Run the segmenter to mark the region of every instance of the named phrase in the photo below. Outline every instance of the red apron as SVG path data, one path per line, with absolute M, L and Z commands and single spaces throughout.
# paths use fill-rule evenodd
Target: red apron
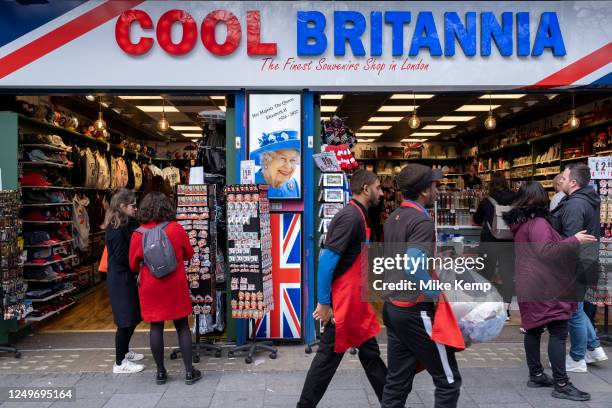
M 444 293 L 441 292 L 438 301 L 434 317 L 431 339 L 437 342 L 454 348 L 460 351 L 465 349 L 465 343 L 453 311 L 450 305 L 446 300 Z M 403 201 L 401 206 L 413 208 L 421 212 L 426 212 L 423 208 L 410 201 Z M 422 301 L 422 299 L 415 302 L 406 302 L 392 301 L 393 304 L 406 307 L 413 306 Z M 432 277 L 437 280 L 438 277 L 434 270 L 432 270 Z
M 362 301 L 361 266 L 362 255 L 361 253 L 348 270 L 340 277 L 335 280 L 332 285 L 332 302 L 336 333 L 334 352 L 343 353 L 351 347 L 357 347 L 376 335 L 380 330 L 378 320 L 370 304 Z M 370 237 L 370 229 L 367 224 L 364 213 L 358 205 L 351 201 L 348 203 L 358 209 L 365 225 L 367 242 Z

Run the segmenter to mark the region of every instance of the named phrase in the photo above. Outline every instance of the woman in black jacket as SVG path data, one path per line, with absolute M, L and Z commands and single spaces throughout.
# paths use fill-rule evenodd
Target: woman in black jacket
M 129 343 L 137 325 L 142 321 L 136 276 L 129 268 L 129 252 L 131 236 L 138 225 L 134 218 L 137 210 L 135 193 L 127 189 L 120 189 L 112 198 L 102 226 L 106 231 L 105 243 L 107 248 L 108 260 L 107 284 L 114 320 L 117 327 L 115 342 L 116 346 L 116 360 L 112 373 L 135 373 L 143 370 L 145 366 L 132 362 L 144 359 L 143 355 L 129 350 Z
M 484 269 L 480 272 L 487 280 L 491 280 L 495 273 L 497 267 L 501 281 L 500 292 L 508 308 L 508 317 L 509 315 L 509 306 L 511 302 L 514 291 L 514 284 L 513 280 L 514 264 L 513 249 L 510 243 L 513 241 L 499 240 L 493 236 L 490 229 L 493 224 L 493 220 L 495 213 L 495 205 L 491 199 L 492 199 L 499 205 L 504 206 L 509 205 L 514 201 L 515 195 L 508 187 L 507 180 L 502 172 L 497 172 L 492 175 L 491 181 L 489 187 L 489 197 L 481 202 L 474 216 L 474 222 L 482 227 L 480 238 L 480 252 L 481 256 L 486 256 L 484 264 Z

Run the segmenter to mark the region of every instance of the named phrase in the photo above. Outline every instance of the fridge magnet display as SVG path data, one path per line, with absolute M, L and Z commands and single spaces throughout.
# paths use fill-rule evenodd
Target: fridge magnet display
M 323 186 L 326 187 L 343 187 L 344 183 L 344 174 L 342 173 L 327 173 L 322 175 L 323 177 Z
M 324 201 L 326 202 L 339 203 L 343 203 L 344 201 L 344 191 L 340 189 L 324 189 Z

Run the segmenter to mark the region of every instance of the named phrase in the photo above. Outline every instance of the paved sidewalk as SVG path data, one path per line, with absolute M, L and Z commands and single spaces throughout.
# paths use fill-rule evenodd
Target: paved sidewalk
M 130 375 L 115 375 L 110 373 L 113 362 L 112 333 L 106 337 L 99 334 L 62 335 L 60 344 L 55 342 L 53 336 L 33 335 L 20 344 L 23 354 L 19 361 L 0 353 L 0 386 L 27 386 L 31 387 L 76 386 L 77 402 L 68 402 L 16 404 L 5 402 L 0 407 L 130 407 L 221 407 L 225 408 L 294 407 L 296 403 L 309 366 L 314 354 L 306 355 L 303 346 L 280 346 L 277 360 L 270 360 L 266 354 L 257 355 L 253 364 L 247 366 L 241 357 L 228 359 L 225 351 L 222 358 L 204 356 L 196 366 L 204 372 L 204 379 L 191 387 L 183 383 L 182 361 L 166 359 L 171 378 L 166 385 L 157 386 L 154 381 L 154 364 L 146 343 L 146 335 L 138 332 L 133 342 L 134 348 L 144 353 L 147 369 L 141 373 Z M 503 407 L 510 408 L 575 407 L 612 408 L 612 360 L 588 368 L 590 373 L 569 375 L 576 386 L 592 394 L 592 400 L 586 404 L 554 399 L 550 396 L 550 389 L 530 389 L 525 386 L 527 378 L 523 347 L 519 341 L 507 341 L 477 345 L 457 355 L 463 380 L 460 407 Z M 357 357 L 347 354 L 319 407 L 359 408 L 380 406 L 362 370 Z M 415 377 L 414 387 L 407 403 L 408 407 L 433 407 L 433 387 L 430 377 L 424 372 Z M 544 340 L 542 349 L 543 363 L 547 366 Z M 176 336 L 168 332 L 167 339 L 169 346 Z M 386 344 L 381 344 L 381 350 L 386 360 Z M 612 348 L 606 348 L 607 353 L 612 356 Z

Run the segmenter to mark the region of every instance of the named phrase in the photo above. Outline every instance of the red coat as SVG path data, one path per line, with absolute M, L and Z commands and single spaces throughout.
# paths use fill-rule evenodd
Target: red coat
M 134 271 L 140 271 L 139 284 L 139 293 L 142 317 L 146 322 L 155 322 L 178 319 L 189 315 L 192 311 L 190 295 L 184 261 L 191 259 L 194 254 L 187 235 L 182 226 L 175 222 L 171 222 L 165 230 L 172 245 L 177 258 L 177 267 L 176 271 L 160 279 L 152 275 L 144 262 L 142 243 L 142 233 L 134 232 L 131 239 L 129 258 L 130 268 Z M 144 228 L 149 229 L 158 224 L 153 222 L 140 225 Z

